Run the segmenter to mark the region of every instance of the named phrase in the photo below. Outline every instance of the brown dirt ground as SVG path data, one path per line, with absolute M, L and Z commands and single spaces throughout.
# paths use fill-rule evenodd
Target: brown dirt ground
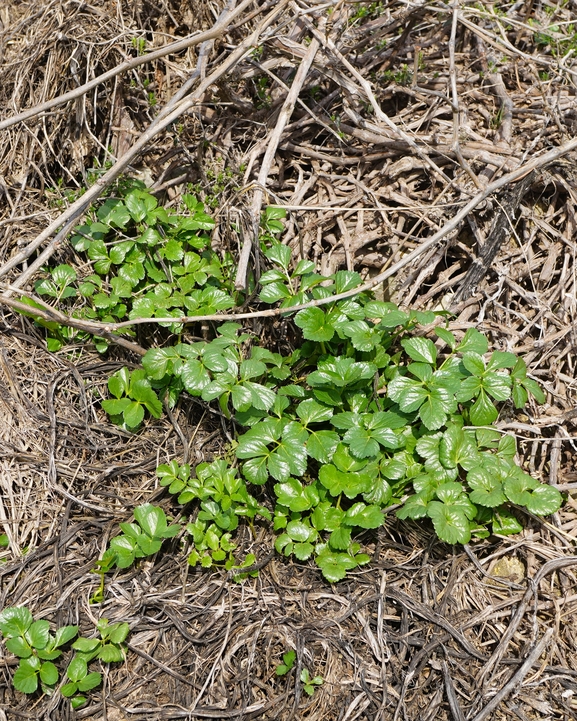
M 577 719 L 577 581 L 573 570 L 577 524 L 575 457 L 575 372 L 577 155 L 574 150 L 535 170 L 515 213 L 508 187 L 490 195 L 453 230 L 404 268 L 402 260 L 447 223 L 486 184 L 571 141 L 577 128 L 574 51 L 577 3 L 536 1 L 484 3 L 287 2 L 262 35 L 258 47 L 212 84 L 195 107 L 153 138 L 125 171 L 145 178 L 170 203 L 192 182 L 218 219 L 214 241 L 237 252 L 241 243 L 229 221 L 240 217 L 249 229 L 254 184 L 293 76 L 318 26 L 323 39 L 290 120 L 282 135 L 267 178 L 268 196 L 291 209 L 284 241 L 329 274 L 340 268 L 358 269 L 366 279 L 398 266 L 379 292 L 403 306 L 451 309 L 456 334 L 475 326 L 488 334 L 494 346 L 521 354 L 547 392 L 547 404 L 504 415 L 499 425 L 518 437 L 524 465 L 537 477 L 559 487 L 568 499 L 551 519 L 528 518 L 521 536 L 488 539 L 465 549 L 440 544 L 427 526 L 391 520 L 366 542 L 373 562 L 334 587 L 325 583 L 317 568 L 272 557 L 256 577 L 236 585 L 222 573 L 190 569 L 176 542 L 139 567 L 108 576 L 104 603 L 89 604 L 99 579 L 90 569 L 138 503 L 153 499 L 172 509 L 155 476 L 156 465 L 189 452 L 191 463 L 209 459 L 227 446 L 220 417 L 184 397 L 172 417 L 150 422 L 135 436 L 108 424 L 98 402 L 110 372 L 139 358 L 115 346 L 103 360 L 89 343 L 49 354 L 41 328 L 0 302 L 0 531 L 8 535 L 9 547 L 0 552 L 0 607 L 22 604 L 55 624 L 78 624 L 88 634 L 99 616 L 131 624 L 127 662 L 105 671 L 104 684 L 77 713 L 59 696 L 26 698 L 11 688 L 14 659 L 3 649 L 0 654 L 0 719 L 306 719 L 312 721 Z M 4 272 L 6 264 L 69 206 L 69 190 L 84 186 L 91 167 L 123 156 L 198 64 L 197 46 L 118 75 L 76 99 L 0 131 L 0 280 L 16 284 L 39 253 Z M 70 0 L 4 0 L 0 8 L 0 121 L 78 87 L 136 54 L 133 39 L 144 38 L 147 52 L 214 24 L 222 4 L 187 0 L 106 0 L 97 5 Z M 216 71 L 277 3 L 254 2 L 206 52 L 207 72 Z M 297 649 L 297 674 L 304 665 L 325 679 L 312 698 L 305 696 L 295 673 L 278 678 L 274 671 L 287 648 Z M 261 559 L 268 559 L 271 535 L 263 526 L 254 538 L 241 528 L 239 545 Z M 486 258 L 497 218 L 507 229 L 472 288 L 469 271 L 475 258 Z M 404 135 L 397 134 L 375 113 L 361 83 L 369 81 L 381 109 Z M 278 338 L 285 332 L 278 323 L 255 318 L 246 327 Z M 75 262 L 65 243 L 53 248 L 53 260 Z

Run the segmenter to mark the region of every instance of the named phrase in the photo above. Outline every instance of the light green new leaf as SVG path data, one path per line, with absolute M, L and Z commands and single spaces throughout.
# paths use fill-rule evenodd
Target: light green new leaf
M 299 311 L 295 317 L 295 324 L 302 329 L 304 338 L 308 340 L 313 340 L 319 342 L 326 342 L 331 340 L 335 331 L 334 327 L 329 322 L 324 312 L 319 307 L 313 307 Z

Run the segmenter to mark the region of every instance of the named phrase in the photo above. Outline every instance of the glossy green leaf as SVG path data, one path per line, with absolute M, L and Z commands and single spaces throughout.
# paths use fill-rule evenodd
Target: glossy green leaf
M 427 508 L 427 515 L 431 518 L 436 532 L 440 539 L 447 543 L 454 544 L 458 543 L 465 544 L 469 542 L 471 537 L 471 525 L 469 520 L 463 511 L 459 508 L 435 501 L 431 501 Z
M 436 362 L 437 354 L 437 350 L 434 344 L 430 339 L 419 337 L 413 337 L 415 338 L 404 339 L 400 342 L 405 351 L 413 360 L 434 365 Z
M 331 340 L 335 331 L 334 327 L 329 322 L 324 312 L 319 307 L 313 307 L 299 311 L 295 317 L 295 324 L 302 329 L 304 339 L 313 340 L 319 342 L 326 342 Z

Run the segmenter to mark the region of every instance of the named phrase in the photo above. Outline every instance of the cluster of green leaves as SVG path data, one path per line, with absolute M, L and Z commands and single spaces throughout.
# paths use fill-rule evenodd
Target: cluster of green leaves
M 148 411 L 154 418 L 162 414 L 162 400 L 172 407 L 183 392 L 218 404 L 220 411 L 235 422 L 239 432 L 233 447 L 236 463 L 202 464 L 194 471 L 175 462 L 158 468 L 159 479 L 191 512 L 186 528 L 190 545 L 189 564 L 236 569 L 234 533 L 241 518 L 272 520 L 278 553 L 301 560 L 314 559 L 328 581 L 339 581 L 350 570 L 369 561 L 359 539 L 381 527 L 392 505 L 401 519 L 429 518 L 441 541 L 466 544 L 473 537 L 519 532 L 517 506 L 541 516 L 557 511 L 563 499 L 555 488 L 538 483 L 515 464 L 515 441 L 492 428 L 503 402 L 521 409 L 531 396 L 542 403 L 544 395 L 521 359 L 500 350 L 490 354 L 486 337 L 471 328 L 459 342 L 446 327 L 436 327 L 434 340 L 419 329 L 437 319 L 436 313 L 408 311 L 355 290 L 363 283 L 358 273 L 341 270 L 329 278 L 319 275 L 311 261 L 294 262 L 289 248 L 278 241 L 285 211 L 271 206 L 263 213 L 261 249 L 271 267 L 260 277 L 260 301 L 282 307 L 303 335 L 303 345 L 286 357 L 269 349 L 235 323 L 223 323 L 209 340 L 150 348 L 139 370 L 120 369 L 108 382 L 111 397 L 101 403 L 114 422 L 136 431 Z M 144 189 L 131 185 L 121 198 L 108 198 L 96 212 L 94 221 L 78 230 L 72 241 L 77 250 L 87 253 L 96 275 L 83 279 L 77 291 L 110 318 L 211 313 L 233 305 L 223 267 L 209 247 L 205 232 L 213 222 L 194 198 L 185 195 L 186 215 L 168 215 Z M 168 526 L 163 510 L 146 504 L 135 511 L 135 523 L 125 524 L 100 563 L 101 575 L 114 566 L 122 568 L 159 550 L 164 539 L 179 533 L 180 525 Z M 60 265 L 38 284 L 38 290 L 57 299 L 74 298 L 75 274 Z M 324 303 L 291 313 L 292 306 L 313 301 Z M 351 291 L 348 299 L 331 301 L 332 296 Z M 266 491 L 250 492 L 250 487 L 266 486 Z M 168 323 L 174 333 L 181 323 Z
M 248 334 L 239 334 L 240 326 L 226 323 L 213 341 L 150 350 L 143 363 L 152 382 L 168 384 L 167 376 L 179 378 L 184 388 L 207 401 L 217 400 L 222 411 L 247 429 L 238 438 L 234 451 L 240 464 L 239 470 L 221 460 L 192 469 L 173 462 L 158 469 L 160 480 L 184 504 L 198 501 L 198 516 L 186 526 L 194 547 L 189 556 L 190 564 L 234 566 L 232 535 L 241 517 L 272 519 L 277 536 L 275 546 L 278 552 L 304 561 L 312 557 L 330 582 L 343 578 L 347 571 L 370 561 L 353 536 L 382 526 L 388 507 L 395 505 L 400 519 L 430 518 L 440 539 L 450 543 L 468 543 L 471 537 L 515 533 L 522 529 L 511 507 L 522 506 L 534 514 L 547 515 L 559 509 L 561 497 L 556 489 L 539 483 L 515 464 L 515 440 L 491 428 L 499 413 L 495 403 L 511 400 L 521 408 L 532 394 L 539 402 L 545 399 L 537 383 L 528 376 L 524 361 L 507 352 L 496 351 L 489 355 L 487 338 L 471 328 L 459 344 L 451 331 L 439 326 L 435 331 L 438 342 L 415 334 L 419 323 L 430 323 L 435 314 L 400 311 L 397 307 L 360 294 L 350 299 L 299 311 L 294 318 L 305 339 L 302 348 L 286 359 L 254 344 L 247 352 Z M 336 274 L 331 287 L 312 286 L 312 292 L 343 292 L 361 283 L 358 274 L 341 271 Z M 276 500 L 272 512 L 250 495 L 247 484 L 258 486 L 268 484 Z M 287 269 L 286 253 L 277 249 L 275 258 L 282 258 Z
M 134 523 L 120 523 L 121 534 L 113 538 L 108 549 L 98 564 L 102 572 L 106 572 L 114 566 L 121 568 L 126 568 L 132 565 L 136 559 L 142 558 L 153 555 L 159 551 L 165 539 L 175 537 L 180 531 L 182 527 L 178 524 L 169 525 L 163 508 L 147 503 L 134 508 Z
M 159 475 L 181 504 L 198 502 L 198 516 L 186 526 L 193 544 L 189 563 L 235 565 L 233 533 L 240 517 L 273 519 L 277 552 L 301 560 L 314 559 L 329 582 L 339 581 L 346 572 L 371 560 L 354 536 L 380 528 L 391 505 L 402 519 L 429 518 L 439 538 L 447 543 L 467 543 L 474 537 L 518 532 L 521 528 L 512 506 L 524 507 L 533 514 L 547 515 L 559 509 L 562 499 L 556 488 L 540 484 L 515 464 L 515 440 L 491 428 L 500 413 L 496 404 L 510 401 L 520 409 L 531 395 L 540 402 L 545 398 L 537 383 L 527 376 L 526 363 L 509 352 L 489 352 L 487 338 L 471 328 L 460 341 L 445 327 L 435 329 L 437 342 L 418 334 L 418 326 L 435 320 L 435 313 L 403 312 L 393 304 L 374 300 L 361 292 L 352 298 L 298 311 L 293 319 L 305 339 L 302 347 L 286 358 L 259 346 L 237 324 L 225 323 L 214 340 L 149 350 L 142 363 L 149 383 L 219 402 L 220 410 L 244 428 L 234 447 L 240 469 L 231 468 L 223 461 L 199 466 L 196 473 L 175 463 L 159 468 Z M 358 273 L 337 271 L 330 285 L 320 285 L 313 267 L 302 263 L 290 274 L 290 251 L 279 243 L 265 252 L 274 267 L 264 278 L 262 293 L 274 288 L 267 300 L 291 304 L 352 290 L 362 282 Z M 267 486 L 276 500 L 270 511 L 254 499 L 246 485 Z
M 221 257 L 211 249 L 208 232 L 214 227 L 214 220 L 205 212 L 201 203 L 193 195 L 183 195 L 181 207 L 169 213 L 139 181 L 132 180 L 118 185 L 118 197 L 108 198 L 94 213 L 88 222 L 76 228 L 70 243 L 86 265 L 86 259 L 92 271 L 79 279 L 75 270 L 67 264 L 46 271 L 47 275 L 35 284 L 35 291 L 60 303 L 67 301 L 73 315 L 82 318 L 107 322 L 147 317 L 178 317 L 211 314 L 231 308 L 235 305 L 230 277 L 231 259 L 227 256 Z M 50 328 L 49 345 L 51 350 L 58 350 L 67 340 L 80 334 L 75 330 L 54 325 Z M 176 321 L 165 324 L 174 332 L 181 330 L 181 325 Z M 96 340 L 99 351 L 107 350 L 107 342 L 103 339 Z
M 78 626 L 64 626 L 51 633 L 49 621 L 35 620 L 27 607 L 7 607 L 0 614 L 0 630 L 4 638 L 7 650 L 21 660 L 13 678 L 14 688 L 26 694 L 34 694 L 40 686 L 41 691 L 51 696 L 59 681 L 61 671 L 54 662 L 62 656 L 62 648 L 76 638 L 70 647 L 76 652 L 65 670 L 69 681 L 62 686 L 61 693 L 70 700 L 73 708 L 77 708 L 87 701 L 82 694 L 95 688 L 101 684 L 102 676 L 100 672 L 88 672 L 88 665 L 94 658 L 106 663 L 122 661 L 125 657 L 124 642 L 129 632 L 129 626 L 125 623 L 109 624 L 107 619 L 101 619 L 96 626 L 101 638 L 91 638 L 78 637 Z
M 178 502 L 185 505 L 193 501 L 199 501 L 199 511 L 195 519 L 186 525 L 186 530 L 190 534 L 193 548 L 188 557 L 188 561 L 191 566 L 199 565 L 206 567 L 221 564 L 228 570 L 238 566 L 232 553 L 236 547 L 230 537 L 238 526 L 239 518 L 246 518 L 251 523 L 256 516 L 271 520 L 271 513 L 255 499 L 248 491 L 246 483 L 238 474 L 237 470 L 230 467 L 223 459 L 209 463 L 203 463 L 197 466 L 195 474 L 191 476 L 191 470 L 188 464 L 180 466 L 174 461 L 167 465 L 161 465 L 157 470 L 161 485 L 167 486 L 170 492 L 178 495 Z M 245 559 L 244 566 L 251 566 L 256 559 L 251 556 Z
M 324 683 L 324 679 L 318 675 L 311 677 L 310 673 L 306 667 L 301 669 L 300 680 L 303 684 L 303 689 L 307 695 L 312 696 L 316 688 Z M 285 676 L 291 671 L 294 666 L 296 659 L 296 653 L 293 649 L 283 654 L 283 662 L 276 667 L 275 672 L 277 676 Z

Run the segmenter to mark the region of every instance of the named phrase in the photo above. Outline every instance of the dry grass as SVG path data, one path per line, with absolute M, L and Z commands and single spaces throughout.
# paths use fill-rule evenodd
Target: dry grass
M 141 174 L 169 204 L 192 182 L 217 216 L 215 240 L 252 264 L 250 236 L 262 202 L 276 201 L 290 209 L 286 241 L 300 257 L 312 258 L 327 275 L 340 268 L 359 269 L 367 281 L 390 268 L 400 269 L 376 290 L 404 306 L 451 309 L 456 333 L 473 326 L 488 333 L 496 347 L 520 353 L 548 393 L 547 403 L 501 419 L 500 425 L 518 437 L 527 469 L 567 493 L 567 504 L 550 520 L 529 519 L 521 537 L 492 538 L 465 549 L 444 547 L 425 526 L 394 521 L 366 540 L 374 561 L 336 586 L 326 585 L 317 569 L 273 557 L 257 577 L 235 585 L 222 574 L 189 569 L 178 547 L 168 545 L 156 558 L 108 579 L 104 604 L 89 604 L 99 579 L 90 569 L 121 521 L 128 520 L 135 505 L 163 497 L 153 472 L 160 461 L 183 457 L 185 438 L 193 463 L 212 457 L 227 444 L 219 419 L 188 398 L 180 403 L 173 418 L 151 422 L 135 436 L 108 424 L 98 402 L 110 372 L 139 358 L 114 347 L 104 362 L 89 346 L 48 354 L 40 328 L 0 303 L 0 524 L 10 543 L 0 555 L 0 606 L 22 604 L 56 624 L 77 623 L 88 633 L 99 616 L 131 624 L 128 662 L 107 672 L 103 688 L 75 717 L 106 719 L 297 719 L 339 721 L 574 719 L 577 714 L 577 581 L 572 569 L 577 529 L 575 455 L 575 367 L 577 180 L 574 150 L 535 172 L 517 200 L 514 183 L 482 201 L 458 226 L 403 269 L 403 259 L 441 229 L 485 186 L 554 148 L 565 148 L 575 135 L 577 116 L 569 22 L 577 18 L 575 3 L 458 3 L 456 8 L 430 2 L 334 3 L 332 15 L 321 3 L 249 4 L 214 43 L 197 44 L 115 76 L 85 95 L 77 88 L 135 55 L 139 37 L 145 39 L 147 52 L 214 25 L 222 5 L 174 0 L 107 1 L 95 6 L 73 0 L 5 1 L 0 9 L 0 122 L 72 90 L 79 97 L 0 131 L 0 278 L 30 289 L 36 259 L 76 262 L 66 245 L 46 237 L 31 248 L 47 226 L 63 224 L 71 189 L 85 187 L 95 158 L 114 167 Z M 12 658 L 4 655 L 0 675 L 0 718 L 74 718 L 62 697 L 28 699 L 11 689 Z M 130 150 L 196 69 L 189 91 L 195 94 L 205 76 L 215 79 L 173 123 L 156 129 L 138 154 Z M 310 699 L 294 673 L 278 678 L 274 670 L 289 647 L 297 650 L 297 673 L 305 666 L 325 681 Z M 264 527 L 252 539 L 246 528 L 239 538 L 242 549 L 266 559 L 272 542 Z M 225 63 L 252 32 L 260 33 L 256 49 L 227 68 Z M 283 329 L 257 318 L 246 321 L 255 331 L 283 336 Z M 300 89 L 292 110 L 288 87 L 297 81 Z M 231 230 L 231 220 L 243 222 L 243 239 Z M 481 269 L 472 286 L 470 270 L 476 257 Z M 311 67 L 294 77 L 306 56 Z M 258 26 L 273 11 L 269 27 Z

